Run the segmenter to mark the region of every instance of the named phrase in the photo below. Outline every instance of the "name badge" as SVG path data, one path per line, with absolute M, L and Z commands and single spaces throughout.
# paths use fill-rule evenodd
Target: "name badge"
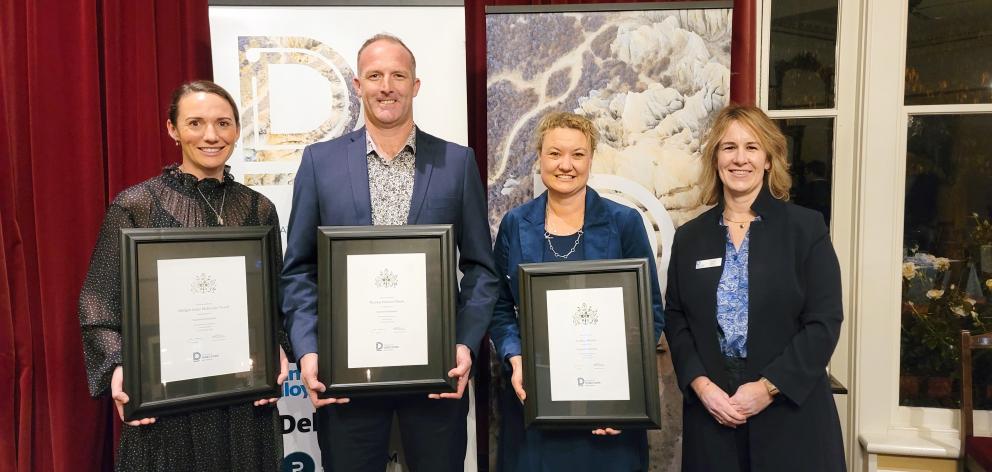
M 716 267 L 720 267 L 723 258 L 714 258 L 712 259 L 700 260 L 696 261 L 695 268 L 700 269 Z

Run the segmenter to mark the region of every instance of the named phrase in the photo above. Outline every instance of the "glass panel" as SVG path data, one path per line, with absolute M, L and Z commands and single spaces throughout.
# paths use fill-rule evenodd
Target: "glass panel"
M 838 8 L 838 0 L 775 0 L 771 5 L 770 46 L 769 52 L 768 105 L 770 109 L 793 109 L 834 108 L 834 85 Z
M 785 119 L 775 120 L 786 136 L 788 143 L 788 153 L 790 161 L 790 172 L 793 178 L 793 185 L 790 193 L 792 201 L 799 205 L 820 211 L 829 225 L 830 219 L 833 153 L 833 118 L 807 118 L 803 119 Z
M 908 0 L 909 10 L 907 36 L 905 105 L 992 103 L 992 38 L 992 3 L 988 0 Z
M 910 116 L 907 133 L 906 181 L 902 275 L 900 405 L 956 408 L 959 402 L 959 330 L 968 329 L 977 334 L 992 330 L 992 222 L 992 132 L 992 114 Z M 976 408 L 992 409 L 992 355 L 975 350 L 973 373 Z

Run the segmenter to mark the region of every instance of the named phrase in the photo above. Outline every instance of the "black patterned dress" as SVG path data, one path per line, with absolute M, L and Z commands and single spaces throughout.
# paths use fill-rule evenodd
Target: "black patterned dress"
M 107 210 L 79 299 L 79 313 L 90 394 L 95 397 L 108 394 L 113 371 L 121 362 L 120 228 L 162 228 L 219 226 L 217 217 L 206 201 L 221 213 L 225 226 L 280 226 L 274 205 L 264 196 L 235 181 L 225 168 L 223 181 L 212 179 L 199 180 L 172 165 L 165 168 L 162 174 L 122 191 Z M 273 406 L 256 407 L 249 403 L 210 409 L 188 414 L 158 417 L 154 424 L 142 426 L 123 425 L 117 469 L 127 471 L 186 471 L 199 470 L 222 471 L 277 471 L 283 453 L 277 409 Z M 281 256 L 281 242 L 277 237 L 277 252 Z M 282 269 L 280 256 L 276 271 Z

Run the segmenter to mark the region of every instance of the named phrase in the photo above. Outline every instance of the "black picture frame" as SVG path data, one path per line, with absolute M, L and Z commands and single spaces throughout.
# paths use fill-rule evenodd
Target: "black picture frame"
M 278 333 L 279 314 L 277 292 L 277 230 L 271 226 L 247 227 L 171 228 L 127 228 L 121 230 L 122 332 L 122 357 L 124 376 L 124 390 L 129 396 L 129 402 L 123 407 L 125 420 L 185 413 L 220 406 L 279 396 Z M 227 256 L 245 256 L 250 370 L 244 372 L 196 378 L 165 383 L 161 382 L 162 367 L 160 350 L 158 261 L 175 259 L 182 260 Z
M 652 308 L 647 259 L 627 259 L 519 264 L 521 300 L 519 314 L 522 342 L 525 387 L 528 393 L 524 406 L 525 426 L 543 429 L 584 429 L 591 430 L 606 427 L 644 429 L 660 429 L 660 405 Z M 629 387 L 629 400 L 565 401 L 552 401 L 547 293 L 552 290 L 598 288 L 622 287 Z
M 456 296 L 455 254 L 452 224 L 437 225 L 363 226 L 327 226 L 318 228 L 318 377 L 327 387 L 321 398 L 371 396 L 405 393 L 443 393 L 456 391 L 457 380 L 446 375 L 454 367 Z M 427 364 L 413 365 L 348 368 L 348 284 L 347 255 L 424 253 L 426 257 L 427 347 Z

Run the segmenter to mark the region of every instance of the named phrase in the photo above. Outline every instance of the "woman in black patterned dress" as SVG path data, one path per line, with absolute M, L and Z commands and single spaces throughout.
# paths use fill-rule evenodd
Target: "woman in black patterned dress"
M 182 164 L 166 166 L 161 174 L 121 192 L 108 208 L 80 296 L 79 311 L 90 394 L 95 397 L 110 392 L 122 421 L 122 405 L 129 400 L 122 390 L 123 376 L 121 355 L 120 228 L 173 228 L 184 227 L 280 225 L 275 207 L 266 197 L 233 180 L 225 164 L 232 153 L 240 132 L 239 115 L 233 99 L 224 89 L 209 81 L 193 81 L 174 90 L 167 126 L 169 133 L 182 150 Z M 128 421 L 123 427 L 116 469 L 131 471 L 146 470 L 165 471 L 208 470 L 267 471 L 278 470 L 282 454 L 282 443 L 275 404 L 276 398 L 231 406 L 215 408 L 184 414 Z M 287 373 L 285 354 L 281 348 L 281 384 Z M 281 248 L 277 238 L 278 263 L 274 273 L 281 271 Z

